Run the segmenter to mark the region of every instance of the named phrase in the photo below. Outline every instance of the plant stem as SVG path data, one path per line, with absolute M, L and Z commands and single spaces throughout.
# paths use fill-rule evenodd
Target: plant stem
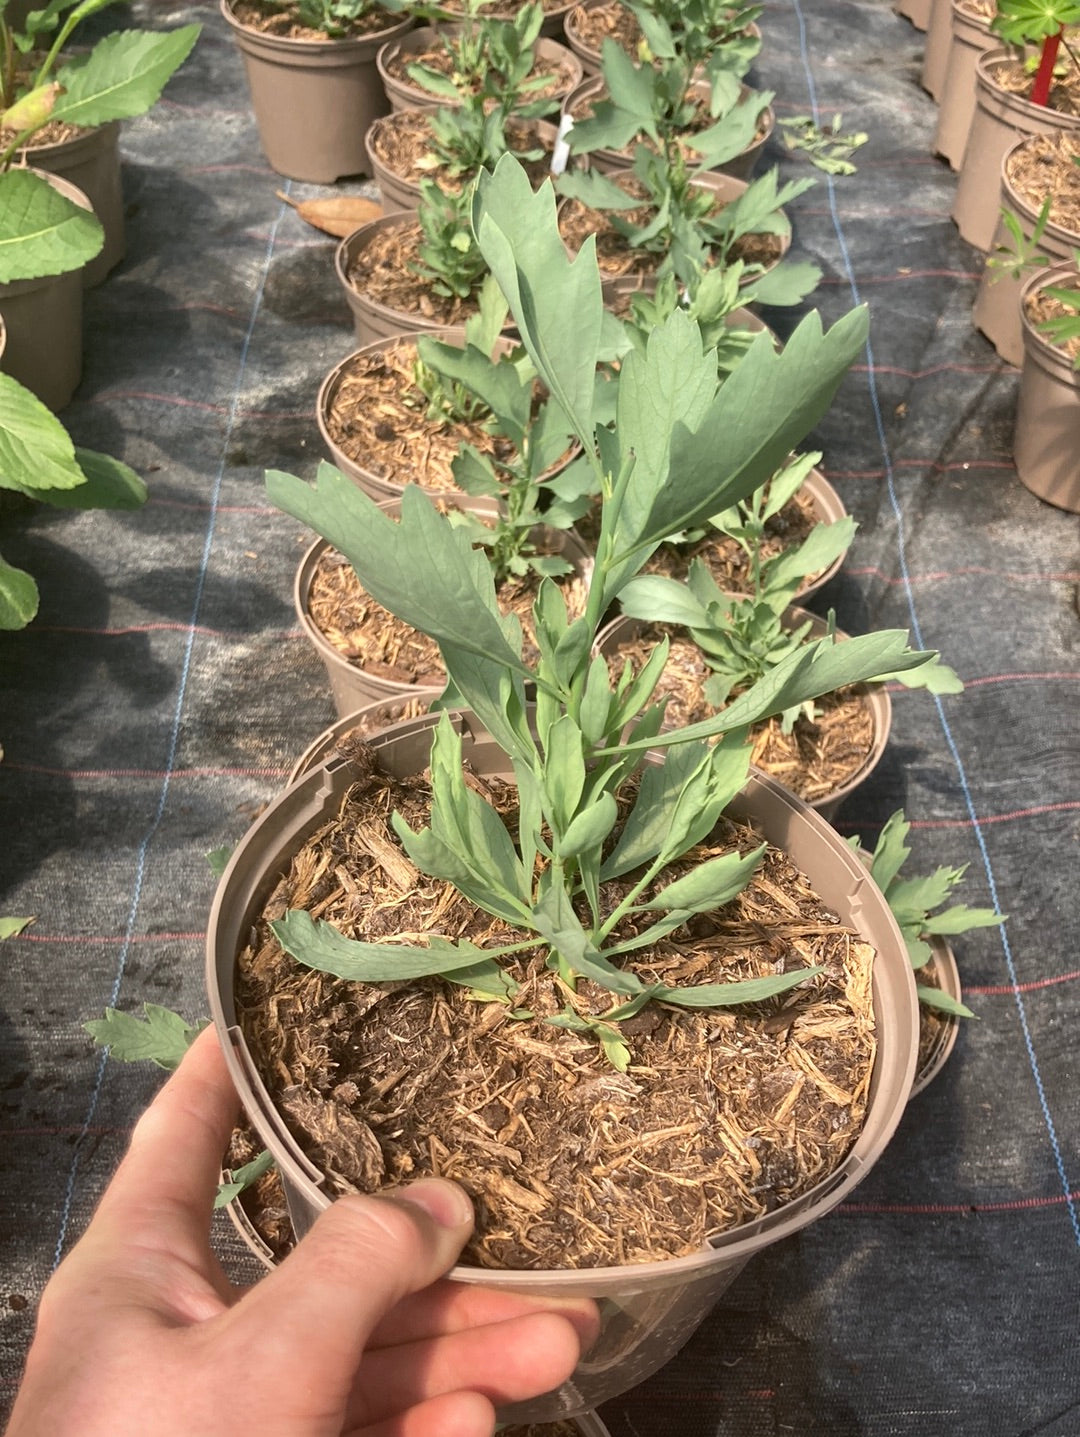
M 1057 34 L 1046 37 L 1043 42 L 1042 50 L 1038 69 L 1030 97 L 1031 103 L 1046 107 L 1048 103 L 1054 68 L 1062 36 L 1060 29 Z

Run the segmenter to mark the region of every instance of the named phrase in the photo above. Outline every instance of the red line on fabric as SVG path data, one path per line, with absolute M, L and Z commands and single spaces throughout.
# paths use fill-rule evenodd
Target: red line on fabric
M 937 582 L 972 574 L 991 575 L 999 579 L 1018 582 L 1080 582 L 1080 571 L 1045 574 L 1002 571 L 984 566 L 966 566 L 950 571 L 931 571 L 925 574 L 909 576 L 909 580 L 889 575 L 874 566 L 845 568 L 845 572 L 852 576 L 868 575 L 876 577 L 886 584 L 896 586 L 908 583 Z
M 81 770 L 5 761 L 5 769 L 76 779 L 93 778 L 115 778 L 124 777 L 161 779 L 165 778 L 245 776 L 260 777 L 280 777 L 288 774 L 289 770 L 284 768 L 200 767 L 185 769 L 99 769 Z
M 938 1204 L 842 1203 L 837 1207 L 836 1212 L 855 1215 L 866 1214 L 937 1215 L 1007 1212 L 1050 1208 L 1080 1199 L 1080 1191 L 1048 1197 L 1035 1197 L 990 1203 Z
M 242 163 L 220 164 L 201 166 L 186 166 L 180 167 L 180 174 L 245 173 L 251 173 L 263 176 L 272 176 L 276 173 L 268 166 L 260 166 Z M 223 112 L 227 113 L 239 113 L 237 112 Z
M 220 415 L 228 415 L 231 411 L 229 406 L 212 404 L 176 395 L 131 390 L 127 391 L 108 391 L 91 396 L 85 402 L 95 404 L 119 400 L 137 400 L 174 405 L 180 407 L 193 408 Z M 237 416 L 247 419 L 269 420 L 310 421 L 312 411 L 265 411 L 238 409 Z
M 1080 978 L 1080 970 L 1074 970 L 1064 974 L 1018 984 L 988 985 L 975 986 L 964 984 L 965 993 L 987 996 L 1010 996 L 1020 993 L 1035 991 L 1075 980 Z
M 121 1135 L 128 1136 L 134 1131 L 132 1127 L 97 1126 L 84 1128 L 80 1125 L 73 1126 L 30 1128 L 0 1129 L 0 1137 L 46 1137 L 76 1135 L 84 1132 L 89 1135 Z
M 984 826 L 1042 815 L 1048 813 L 1080 810 L 1080 800 L 1075 800 L 1014 810 L 973 820 L 967 819 L 911 820 L 911 827 L 917 829 L 940 829 L 960 827 Z
M 965 688 L 1014 681 L 1073 681 L 1080 680 L 1080 672 L 1041 672 L 1021 673 L 1016 672 L 965 679 Z
M 935 472 L 965 472 L 982 469 L 998 469 L 1012 471 L 1016 468 L 1012 461 L 983 459 L 975 459 L 967 461 L 952 461 L 945 463 L 928 459 L 911 458 L 894 460 L 893 469 L 925 469 Z M 843 479 L 852 479 L 885 478 L 885 469 L 847 470 L 836 469 L 830 466 L 827 473 L 830 478 Z
M 901 218 L 914 215 L 942 219 L 950 218 L 950 211 L 943 209 L 919 209 L 900 208 L 892 210 L 876 210 L 872 216 L 852 209 L 839 210 L 840 215 L 852 219 L 876 220 L 884 218 Z M 834 212 L 828 206 L 800 206 L 798 211 L 800 215 L 830 215 Z
M 50 935 L 26 932 L 8 939 L 7 943 L 27 942 L 41 944 L 100 944 L 143 943 L 167 941 L 204 941 L 207 934 L 203 932 L 167 932 L 127 936 L 123 934 L 109 935 Z
M 215 514 L 248 514 L 262 516 L 268 516 L 282 513 L 272 506 L 250 505 L 219 505 L 215 507 Z M 212 507 L 207 503 L 187 502 L 151 496 L 147 506 L 162 506 L 194 512 L 203 512 Z

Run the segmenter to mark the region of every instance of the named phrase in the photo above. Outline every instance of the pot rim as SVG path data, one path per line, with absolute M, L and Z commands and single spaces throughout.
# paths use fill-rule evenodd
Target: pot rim
M 120 131 L 120 121 L 114 119 L 92 127 L 80 127 L 78 132 L 61 141 L 39 146 L 26 146 L 16 153 L 31 168 L 35 168 L 32 162 L 37 159 L 54 160 L 61 157 L 79 159 L 84 151 L 93 152 L 113 147 L 118 143 Z
M 376 170 L 381 170 L 400 188 L 407 191 L 419 201 L 420 185 L 398 171 L 394 170 L 374 152 L 374 138 L 381 129 L 389 127 L 402 116 L 428 115 L 433 112 L 427 108 L 419 110 L 405 109 L 392 111 L 374 119 L 365 136 L 365 146 L 372 169 L 373 176 L 378 184 L 379 180 Z M 539 134 L 540 141 L 551 140 L 553 149 L 558 136 L 558 127 L 549 120 L 536 118 L 528 122 L 542 131 L 549 131 L 549 135 Z
M 579 1269 L 490 1269 L 456 1265 L 446 1276 L 464 1283 L 556 1292 L 574 1288 L 625 1293 L 638 1287 L 678 1286 L 718 1261 L 726 1263 L 748 1256 L 831 1210 L 862 1180 L 894 1134 L 909 1098 L 917 1055 L 918 1016 L 914 977 L 895 918 L 861 860 L 821 816 L 767 776 L 753 771 L 733 806 L 738 811 L 755 803 L 776 806 L 819 840 L 816 845 L 851 882 L 847 905 L 850 922 L 875 949 L 873 983 L 875 1016 L 880 1019 L 883 1007 L 894 1007 L 895 1024 L 879 1034 L 863 1127 L 845 1158 L 829 1177 L 792 1202 L 719 1237 L 695 1253 L 649 1263 Z M 232 885 L 243 886 L 251 873 L 259 873 L 258 894 L 252 894 L 248 908 L 264 900 L 281 867 L 258 861 L 256 845 L 263 832 L 279 823 L 290 830 L 287 848 L 317 827 L 338 789 L 350 781 L 348 762 L 338 759 L 321 765 L 277 797 L 237 844 L 215 893 L 207 929 L 206 978 L 212 1016 L 234 1085 L 261 1139 L 274 1150 L 284 1181 L 295 1184 L 311 1207 L 323 1211 L 334 1201 L 323 1188 L 325 1178 L 304 1155 L 275 1108 L 255 1068 L 232 1010 L 232 981 L 237 953 L 218 954 L 215 938 L 229 904 Z M 442 715 L 428 715 L 396 725 L 371 740 L 376 750 L 434 727 Z M 460 732 L 475 736 L 484 732 L 472 716 L 458 711 L 450 717 Z M 884 973 L 882 933 L 895 960 Z
M 1080 116 L 1069 115 L 1050 106 L 1036 105 L 1025 97 L 1005 90 L 995 82 L 990 73 L 990 66 L 1016 58 L 1009 46 L 999 46 L 982 52 L 976 60 L 977 88 L 980 93 L 988 94 L 1006 109 L 1013 109 L 1026 117 L 1043 117 L 1046 131 L 1080 128 Z
M 462 101 L 436 97 L 408 80 L 399 78 L 388 71 L 388 62 L 397 57 L 390 52 L 396 45 L 398 52 L 421 50 L 435 38 L 458 35 L 467 28 L 463 23 L 454 22 L 443 25 L 426 25 L 411 30 L 408 35 L 388 39 L 376 54 L 376 66 L 389 96 L 394 92 L 408 100 L 410 108 L 433 109 L 442 107 L 456 108 Z M 550 97 L 553 107 L 581 81 L 582 69 L 579 57 L 566 45 L 548 36 L 541 35 L 534 44 L 537 62 L 546 57 L 561 62 L 570 60 L 577 73 L 566 88 L 557 88 Z

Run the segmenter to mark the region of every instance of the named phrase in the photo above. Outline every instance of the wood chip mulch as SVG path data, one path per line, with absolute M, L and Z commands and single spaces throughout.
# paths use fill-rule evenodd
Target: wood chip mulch
M 432 152 L 431 113 L 426 111 L 400 110 L 378 119 L 369 133 L 371 149 L 377 159 L 398 179 L 417 186 L 425 179 L 431 179 L 446 193 L 457 193 L 472 180 L 472 176 L 451 176 Z M 513 153 L 523 153 L 538 149 L 544 151 L 541 159 L 525 161 L 525 167 L 536 188 L 548 177 L 554 143 L 555 128 L 538 121 L 510 120 L 507 125 L 507 138 Z
M 570 1003 L 585 1015 L 607 1011 L 612 996 L 583 980 L 572 995 L 536 954 L 515 961 L 520 1018 L 498 1003 L 477 1005 L 462 988 L 436 980 L 375 986 L 347 982 L 301 967 L 283 953 L 265 923 L 298 906 L 367 941 L 419 942 L 433 932 L 490 946 L 523 936 L 478 910 L 447 884 L 425 878 L 410 865 L 388 823 L 395 809 L 415 828 L 426 823 L 430 798 L 421 780 L 404 787 L 370 768 L 345 795 L 338 814 L 309 839 L 275 889 L 237 962 L 237 1014 L 258 1069 L 293 1133 L 336 1193 L 382 1190 L 430 1173 L 459 1180 L 474 1197 L 480 1222 L 463 1260 L 472 1265 L 513 1269 L 581 1268 L 638 1262 L 699 1251 L 709 1237 L 754 1220 L 801 1195 L 834 1172 L 862 1127 L 875 1048 L 871 987 L 873 950 L 836 921 L 785 855 L 773 848 L 749 888 L 723 910 L 696 918 L 680 943 L 669 939 L 626 962 L 645 982 L 709 983 L 821 964 L 824 972 L 779 999 L 731 1010 L 675 1010 L 655 1005 L 620 1026 L 633 1055 L 625 1075 L 608 1066 L 595 1042 L 541 1021 Z M 757 842 L 751 830 L 724 821 L 694 861 Z M 473 779 L 511 826 L 514 794 L 496 779 Z M 605 907 L 627 892 L 625 878 L 604 887 Z
M 477 93 L 482 82 L 476 77 L 463 77 L 455 69 L 455 57 L 441 42 L 434 42 L 431 47 L 423 50 L 410 49 L 384 56 L 382 61 L 387 75 L 402 85 L 416 89 L 418 94 L 423 96 L 423 103 L 430 103 L 433 97 L 424 92 L 410 76 L 408 71 L 411 66 L 420 65 L 446 78 L 453 78 L 455 84 L 463 86 L 468 78 L 470 93 Z M 527 76 L 529 83 L 546 76 L 548 82 L 528 92 L 529 103 L 547 98 L 553 102 L 565 95 L 578 83 L 579 71 L 573 57 L 568 54 L 553 65 L 551 60 L 539 56 Z
M 1064 115 L 1080 116 L 1080 71 L 1069 62 L 1067 71 L 1055 79 L 1050 88 L 1048 108 Z M 1029 99 L 1034 79 L 1022 60 L 1009 59 L 1000 61 L 988 67 L 988 72 L 995 83 L 1007 93 Z M 1063 62 L 1068 58 L 1062 50 Z
M 272 3 L 268 0 L 230 0 L 229 9 L 236 20 L 242 25 L 263 34 L 286 38 L 325 41 L 329 38 L 323 31 L 306 25 L 299 19 L 297 7 Z M 359 38 L 389 30 L 400 24 L 402 17 L 376 7 L 359 17 L 348 26 L 348 34 L 343 38 Z
M 374 233 L 350 264 L 346 276 L 353 287 L 370 299 L 408 316 L 416 315 L 440 325 L 458 325 L 478 311 L 476 300 L 436 294 L 428 281 L 417 275 L 413 267 L 420 263 L 421 229 L 418 221 L 407 220 L 402 223 Z
M 1033 136 L 1006 160 L 1006 174 L 1010 183 L 1023 200 L 1038 214 L 1047 197 L 1051 195 L 1050 222 L 1080 238 L 1080 134 L 1067 131 L 1053 135 L 1039 134 Z
M 1024 300 L 1025 311 L 1030 323 L 1037 327 L 1047 320 L 1076 315 L 1080 308 L 1080 282 L 1070 284 L 1067 277 L 1056 286 L 1076 293 L 1076 303 L 1067 306 L 1056 298 L 1038 289 Z M 1080 356 L 1080 336 L 1060 342 L 1052 341 L 1048 335 L 1042 334 L 1042 338 L 1075 362 Z

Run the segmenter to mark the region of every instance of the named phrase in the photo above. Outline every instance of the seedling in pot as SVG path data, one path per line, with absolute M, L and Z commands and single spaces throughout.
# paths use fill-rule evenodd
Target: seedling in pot
M 474 296 L 487 272 L 485 261 L 473 238 L 469 222 L 470 204 L 468 192 L 450 193 L 441 190 L 435 182 L 427 180 L 420 183 L 421 196 L 417 214 L 422 235 L 417 260 L 412 267 L 419 278 L 427 281 L 434 294 L 450 299 L 469 300 Z
M 1056 73 L 1059 52 L 1063 48 L 1076 75 L 1080 77 L 1080 60 L 1069 41 L 1066 27 L 1080 25 L 1080 4 L 1075 0 L 998 0 L 997 12 L 990 24 L 991 29 L 1002 36 L 1007 44 L 1020 47 L 1030 44 L 1040 45 L 1040 52 L 1029 100 L 1034 104 L 1047 107 Z
M 159 1005 L 144 1002 L 142 1018 L 108 1007 L 102 1019 L 88 1021 L 82 1025 L 100 1047 L 108 1047 L 111 1058 L 125 1062 L 148 1061 L 169 1072 L 174 1071 L 197 1036 L 209 1023 L 204 1018 L 191 1025 L 180 1015 Z M 232 1172 L 228 1180 L 219 1184 L 213 1206 L 218 1210 L 237 1197 L 273 1167 L 273 1157 L 265 1149 L 250 1162 Z
M 436 98 L 457 104 L 471 104 L 482 113 L 497 111 L 503 121 L 513 113 L 522 118 L 537 118 L 557 110 L 559 101 L 552 96 L 529 98 L 550 85 L 550 75 L 532 75 L 537 60 L 536 47 L 544 17 L 543 7 L 538 3 L 525 4 L 512 22 L 489 19 L 482 15 L 484 0 L 469 0 L 467 17 L 453 34 L 445 35 L 442 40 L 450 67 L 450 74 L 419 63 L 409 64 L 406 72 L 415 83 Z
M 332 39 L 347 37 L 355 33 L 368 16 L 382 12 L 401 14 L 409 8 L 406 0 L 342 0 L 262 0 L 267 9 L 292 15 L 302 25 L 311 30 L 318 31 Z
M 979 927 L 996 926 L 1006 921 L 1006 916 L 991 909 L 973 908 L 963 904 L 944 906 L 954 891 L 963 881 L 967 865 L 956 868 L 942 866 L 924 877 L 900 877 L 911 851 L 907 841 L 911 826 L 901 808 L 892 814 L 882 829 L 876 847 L 867 860 L 870 872 L 889 903 L 905 941 L 912 967 L 917 973 L 924 970 L 934 955 L 928 937 L 951 937 Z M 927 1006 L 955 1017 L 975 1017 L 971 1009 L 933 985 L 918 983 L 917 990 L 920 1001 Z M 865 853 L 861 839 L 856 836 L 847 840 L 856 853 Z
M 725 0 L 645 0 L 629 6 L 641 27 L 646 51 L 641 57 L 644 62 L 674 60 L 687 64 L 692 70 L 700 67 L 709 80 L 725 72 L 743 76 L 762 47 L 760 37 L 751 30 L 763 13 L 760 5 L 733 4 Z
M 630 617 L 685 628 L 713 672 L 704 689 L 707 703 L 718 708 L 734 695 L 743 693 L 810 642 L 812 623 L 809 619 L 795 627 L 787 627 L 782 620 L 804 579 L 825 568 L 849 548 L 856 527 L 850 516 L 830 524 L 819 523 L 800 546 L 763 559 L 764 519 L 776 500 L 784 502 L 820 455 L 810 454 L 792 462 L 779 476 L 775 494 L 752 496 L 749 506 L 737 505 L 712 518 L 714 525 L 738 541 L 749 559 L 751 593 L 743 598 L 722 592 L 701 559 L 692 560 L 686 584 L 658 574 L 641 574 L 625 584 L 620 596 L 621 610 Z M 924 655 L 920 663 L 864 676 L 866 681 L 896 680 L 910 687 L 925 687 L 936 693 L 956 693 L 964 688 L 955 674 L 934 655 Z M 783 730 L 789 733 L 801 711 L 813 718 L 813 701 L 787 707 L 783 713 Z M 830 636 L 834 631 L 834 619 L 830 613 Z
M 570 444 L 570 425 L 558 404 L 550 399 L 536 404 L 536 371 L 526 354 L 493 355 L 508 309 L 495 281 L 489 276 L 481 295 L 480 312 L 466 323 L 466 346 L 453 346 L 422 336 L 417 345 L 422 368 L 448 386 L 482 406 L 489 416 L 489 430 L 507 440 L 511 452 L 504 458 L 483 453 L 470 444 L 464 445 L 452 466 L 456 482 L 467 495 L 496 499 L 499 506 L 494 521 L 482 521 L 472 514 L 457 515 L 457 523 L 488 552 L 496 585 L 506 578 L 533 572 L 553 577 L 572 572 L 566 560 L 538 552 L 532 536 L 540 523 L 554 529 L 568 529 L 589 504 L 587 495 L 555 497 L 544 493 L 542 478 L 562 457 Z
M 662 734 L 663 707 L 649 702 L 667 652 L 662 643 L 637 678 L 625 672 L 614 682 L 591 648 L 603 614 L 664 539 L 751 495 L 820 417 L 866 337 L 865 311 L 854 311 L 824 335 L 817 315 L 807 316 L 780 355 L 763 336 L 724 386 L 692 320 L 677 311 L 621 369 L 615 427 L 595 423 L 595 376 L 602 331 L 601 291 L 592 242 L 571 262 L 560 241 L 550 187 L 534 194 L 523 170 L 508 156 L 479 185 L 473 219 L 479 245 L 503 290 L 539 377 L 566 415 L 602 495 L 602 522 L 585 614 L 572 620 L 554 582 L 545 579 L 533 610 L 538 658 L 524 662 L 520 624 L 497 609 L 489 566 L 419 491 L 406 488 L 397 525 L 331 466 L 322 464 L 314 487 L 275 471 L 266 477 L 273 502 L 319 531 L 351 560 L 366 590 L 385 607 L 438 641 L 452 686 L 505 752 L 515 774 L 519 803 L 516 838 L 464 777 L 460 736 L 445 715 L 431 745 L 431 825 L 415 831 L 397 816 L 394 829 L 411 862 L 505 925 L 510 941 L 489 947 L 435 935 L 427 947 L 355 941 L 301 910 L 272 925 L 285 950 L 308 966 L 369 983 L 438 975 L 514 1009 L 518 984 L 507 960 L 539 949 L 560 986 L 565 1008 L 549 1021 L 595 1036 L 616 1068 L 629 1061 L 618 1025 L 653 1002 L 696 1008 L 755 1001 L 797 985 L 816 971 L 805 968 L 743 983 L 674 984 L 632 965 L 696 915 L 721 907 L 750 880 L 765 851 L 727 852 L 695 865 L 693 854 L 747 778 L 749 725 L 849 682 L 926 664 L 933 656 L 908 650 L 902 631 L 803 646 L 723 712 L 699 724 Z M 652 747 L 670 751 L 662 765 L 644 763 Z M 625 879 L 609 903 L 603 884 Z M 526 685 L 537 697 L 530 721 Z
M 1041 208 L 1029 240 L 1018 216 L 1005 207 L 1000 214 L 1011 242 L 997 246 L 986 262 L 994 278 L 1007 276 L 1017 281 L 1041 268 L 1049 267 L 1052 261 L 1039 247 L 1047 225 L 1054 197 L 1048 195 Z M 1041 287 L 1039 295 L 1057 302 L 1061 312 L 1035 323 L 1035 328 L 1046 336 L 1051 343 L 1067 350 L 1080 339 L 1080 250 L 1075 250 L 1072 257 L 1076 276 L 1076 283 Z M 1080 370 L 1080 344 L 1077 344 L 1073 367 Z

